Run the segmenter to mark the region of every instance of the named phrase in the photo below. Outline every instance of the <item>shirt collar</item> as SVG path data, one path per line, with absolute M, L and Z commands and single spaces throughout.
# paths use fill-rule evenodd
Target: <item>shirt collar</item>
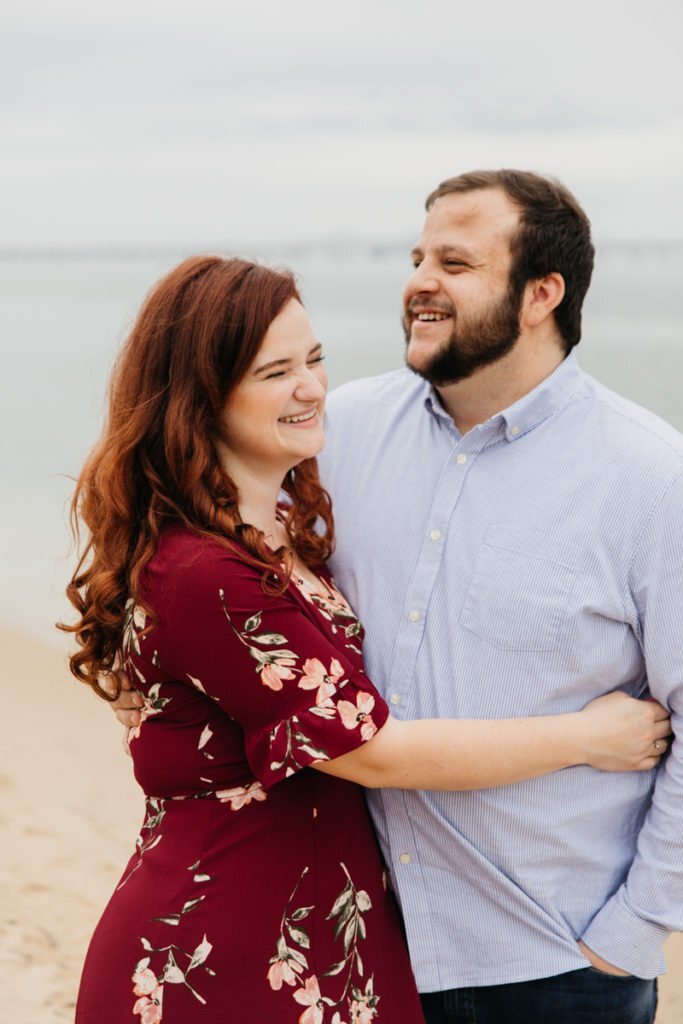
M 529 432 L 562 409 L 583 385 L 585 377 L 572 351 L 554 371 L 534 389 L 511 405 L 489 419 L 486 425 L 500 424 L 504 428 L 507 441 L 513 441 Z M 441 404 L 438 394 L 432 385 L 425 383 L 425 392 L 424 403 L 426 408 L 439 419 L 445 419 L 453 427 L 453 421 Z

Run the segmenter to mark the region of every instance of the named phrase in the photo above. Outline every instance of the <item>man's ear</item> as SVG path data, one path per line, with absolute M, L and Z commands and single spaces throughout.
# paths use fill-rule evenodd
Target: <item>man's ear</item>
M 565 293 L 565 282 L 561 274 L 554 272 L 542 278 L 529 282 L 526 287 L 524 297 L 522 314 L 526 325 L 530 327 L 537 327 L 560 305 Z

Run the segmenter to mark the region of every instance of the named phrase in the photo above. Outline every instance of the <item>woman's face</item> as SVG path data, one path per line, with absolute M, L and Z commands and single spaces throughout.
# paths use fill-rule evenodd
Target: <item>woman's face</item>
M 327 385 L 327 377 L 322 364 L 322 346 L 315 338 L 310 320 L 301 304 L 292 298 L 268 328 L 258 353 L 241 382 L 229 396 L 221 417 L 220 455 L 228 472 L 238 467 L 259 477 L 275 475 L 280 479 L 295 465 L 318 454 L 325 442 L 322 423 Z

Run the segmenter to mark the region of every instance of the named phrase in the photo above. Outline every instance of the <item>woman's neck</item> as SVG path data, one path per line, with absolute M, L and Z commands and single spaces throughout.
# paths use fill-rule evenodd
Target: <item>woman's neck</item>
M 262 531 L 269 545 L 276 548 L 286 542 L 286 532 L 277 517 L 277 504 L 281 491 L 282 479 L 278 474 L 260 471 L 240 464 L 233 460 L 226 464 L 226 460 L 222 460 L 224 468 L 236 486 L 239 494 L 239 510 L 241 520 Z

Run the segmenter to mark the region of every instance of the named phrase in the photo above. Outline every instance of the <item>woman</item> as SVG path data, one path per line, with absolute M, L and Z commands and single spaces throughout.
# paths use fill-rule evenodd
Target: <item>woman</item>
M 420 1024 L 422 1017 L 397 916 L 359 788 L 351 784 L 440 789 L 500 785 L 579 763 L 617 770 L 653 767 L 653 743 L 669 733 L 663 709 L 611 694 L 574 715 L 507 722 L 395 721 L 362 670 L 362 628 L 324 567 L 334 542 L 330 503 L 319 482 L 314 457 L 323 445 L 322 419 L 326 385 L 321 353 L 291 276 L 239 260 L 196 257 L 171 272 L 149 296 L 117 364 L 111 391 L 109 422 L 79 481 L 73 507 L 90 531 L 90 542 L 68 591 L 82 618 L 73 628 L 81 648 L 71 659 L 73 673 L 96 689 L 120 652 L 144 702 L 141 724 L 129 738 L 137 778 L 147 795 L 147 810 L 136 849 L 93 937 L 84 970 L 77 1012 L 78 1024 L 116 1024 L 139 1017 L 143 1024 L 225 1024 L 370 1024 Z M 277 504 L 283 487 L 289 501 Z

